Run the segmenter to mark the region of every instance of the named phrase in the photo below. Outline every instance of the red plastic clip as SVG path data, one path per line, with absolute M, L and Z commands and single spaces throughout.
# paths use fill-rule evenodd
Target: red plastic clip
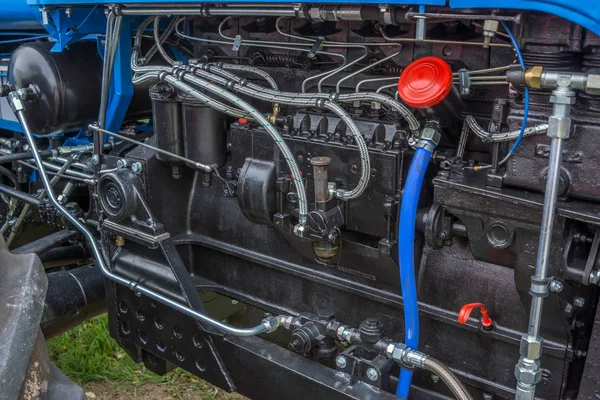
M 470 303 L 464 305 L 461 309 L 458 316 L 458 322 L 461 324 L 465 324 L 467 321 L 470 315 L 473 310 L 479 308 L 481 315 L 481 322 L 484 328 L 491 329 L 493 326 L 493 320 L 488 316 L 488 312 L 486 306 L 481 303 Z

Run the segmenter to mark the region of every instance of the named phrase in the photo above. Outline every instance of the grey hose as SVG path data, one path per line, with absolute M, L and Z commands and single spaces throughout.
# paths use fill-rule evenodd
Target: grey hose
M 275 95 L 268 93 L 264 90 L 254 90 L 250 83 L 242 84 L 242 80 L 237 76 L 227 73 L 232 79 L 234 83 L 240 82 L 233 85 L 229 82 L 197 68 L 190 68 L 195 75 L 203 76 L 207 79 L 215 80 L 219 83 L 231 89 L 258 99 L 270 102 L 274 102 L 291 105 L 310 106 L 316 106 L 329 109 L 339 116 L 344 122 L 355 139 L 357 145 L 361 156 L 361 174 L 358 185 L 353 189 L 349 191 L 340 190 L 336 191 L 336 197 L 342 200 L 348 200 L 360 197 L 366 188 L 370 178 L 370 165 L 368 149 L 359 128 L 356 124 L 343 108 L 329 100 L 322 98 L 297 98 Z
M 161 38 L 160 37 L 159 32 L 159 28 L 160 16 L 155 16 L 154 19 L 154 24 L 153 31 L 154 35 L 155 45 L 157 49 L 161 55 L 170 65 L 174 65 L 174 60 L 170 58 L 162 46 Z
M 336 100 L 342 102 L 351 103 L 355 101 L 360 101 L 379 102 L 400 113 L 408 123 L 411 130 L 416 131 L 420 129 L 420 124 L 416 118 L 409 109 L 399 102 L 388 96 L 383 94 L 358 92 L 360 93 L 341 94 L 335 95 Z M 248 81 L 245 86 L 266 95 L 276 96 L 279 103 L 301 106 L 313 106 L 318 99 L 331 99 L 332 95 L 324 93 L 301 93 L 274 91 L 252 83 Z M 209 65 L 208 71 L 239 83 L 243 79 L 239 77 L 213 65 Z M 281 97 L 286 97 L 290 100 L 282 100 Z M 221 84 L 228 84 L 226 81 Z
M 466 388 L 454 373 L 445 365 L 432 357 L 428 357 L 424 360 L 422 368 L 427 371 L 432 373 L 439 377 L 446 385 L 455 397 L 457 400 L 474 400 Z
M 308 213 L 306 192 L 303 184 L 301 174 L 294 157 L 289 148 L 277 130 L 259 111 L 237 96 L 222 88 L 215 85 L 210 82 L 192 75 L 182 70 L 178 77 L 183 80 L 225 99 L 246 111 L 268 132 L 280 150 L 288 166 L 298 192 L 299 212 L 299 218 L 301 226 L 305 225 Z M 198 91 L 190 87 L 185 93 L 195 96 L 199 95 Z M 162 71 L 161 76 L 168 76 Z
M 471 130 L 486 143 L 495 143 L 516 140 L 520 133 L 520 129 L 512 131 L 500 133 L 494 133 L 488 132 L 481 127 L 473 116 L 467 114 L 465 121 Z M 548 128 L 548 124 L 540 124 L 535 126 L 526 128 L 524 132 L 524 137 L 537 135 L 546 132 Z
M 360 197 L 367 187 L 369 180 L 371 171 L 369 154 L 367 146 L 363 137 L 359 129 L 355 123 L 342 107 L 330 101 L 325 101 L 323 107 L 336 113 L 344 122 L 351 132 L 359 149 L 361 160 L 361 175 L 359 179 L 359 182 L 355 188 L 349 191 L 338 190 L 335 195 L 342 200 L 348 200 Z
M 224 63 L 219 66 L 226 70 L 233 70 L 242 71 L 255 74 L 259 76 L 265 80 L 269 84 L 273 90 L 279 90 L 278 86 L 275 80 L 266 72 L 258 68 L 241 64 L 228 64 Z

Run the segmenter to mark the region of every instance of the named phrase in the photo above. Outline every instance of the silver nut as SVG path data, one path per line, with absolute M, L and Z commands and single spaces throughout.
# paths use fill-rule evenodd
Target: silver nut
M 404 344 L 398 343 L 396 344 L 395 344 L 392 352 L 388 354 L 388 357 L 395 361 L 396 363 L 403 364 L 403 359 L 406 352 L 406 347 Z
M 435 143 L 436 145 L 440 142 L 441 136 L 440 132 L 434 129 L 429 127 L 426 127 L 422 130 L 420 139 L 429 141 Z
M 483 400 L 493 400 L 493 396 L 491 394 L 485 393 L 483 395 Z
M 575 297 L 574 302 L 574 306 L 578 308 L 582 308 L 585 304 L 585 299 L 581 297 Z
M 264 319 L 263 318 L 262 324 L 263 324 L 267 327 L 267 331 L 265 332 L 269 333 L 274 332 L 279 326 L 279 321 L 277 317 L 272 316 Z
M 549 118 L 548 125 L 547 136 L 553 138 L 560 138 L 565 139 L 569 137 L 571 125 L 571 118 L 567 117 L 551 116 Z
M 590 284 L 595 285 L 599 284 L 600 282 L 600 270 L 595 270 L 597 271 L 593 271 L 590 273 L 589 282 Z
M 121 159 L 119 159 L 116 164 L 117 168 L 122 169 L 127 167 L 127 164 L 125 160 Z
M 143 164 L 140 162 L 134 162 L 131 167 L 133 172 L 137 173 L 141 173 L 143 170 Z
M 438 375 L 432 374 L 431 377 L 431 379 L 434 384 L 439 382 L 440 379 Z
M 492 32 L 496 32 L 498 29 L 499 25 L 499 21 L 497 20 L 485 20 L 483 26 L 484 33 L 485 35 L 485 31 Z
M 366 375 L 369 380 L 373 381 L 377 381 L 379 378 L 379 374 L 376 369 L 371 367 L 372 368 L 368 368 Z
M 551 291 L 555 293 L 561 293 L 564 288 L 564 283 L 558 280 L 553 280 L 550 284 L 549 286 L 550 290 Z
M 340 368 L 345 368 L 347 365 L 347 361 L 345 357 L 343 356 L 338 356 L 336 359 L 336 365 Z
M 585 85 L 584 89 L 587 94 L 594 95 L 600 95 L 600 69 L 592 69 L 588 71 L 588 76 Z
M 535 360 L 540 358 L 542 353 L 542 339 L 539 337 L 533 337 L 528 335 L 524 335 L 521 339 L 520 346 L 520 355 L 526 358 Z
M 542 370 L 536 367 L 534 368 L 529 368 L 519 363 L 515 367 L 515 376 L 517 380 L 525 384 L 530 385 L 535 385 L 541 380 L 542 376 Z

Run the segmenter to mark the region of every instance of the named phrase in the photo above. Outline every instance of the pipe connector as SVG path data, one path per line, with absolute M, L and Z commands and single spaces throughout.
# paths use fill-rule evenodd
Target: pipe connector
M 274 316 L 270 316 L 262 320 L 261 325 L 262 325 L 266 328 L 265 333 L 271 333 L 278 329 L 280 325 L 279 318 Z
M 386 356 L 402 366 L 403 367 L 409 369 L 419 368 L 423 368 L 424 362 L 429 356 L 425 354 L 407 347 L 405 344 L 401 343 L 390 342 L 386 348 Z
M 420 137 L 415 147 L 418 148 L 423 148 L 431 152 L 432 152 L 439 143 L 441 139 L 441 134 L 438 130 L 433 128 L 429 126 L 425 126 L 421 132 Z

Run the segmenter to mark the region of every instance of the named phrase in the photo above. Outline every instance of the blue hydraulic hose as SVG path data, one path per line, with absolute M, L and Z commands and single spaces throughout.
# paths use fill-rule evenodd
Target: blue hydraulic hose
M 505 160 L 513 154 L 516 150 L 521 142 L 523 138 L 527 123 L 528 118 L 529 106 L 529 90 L 527 86 L 525 86 L 524 91 L 524 113 L 520 132 L 518 136 L 510 150 Z M 514 36 L 512 32 L 509 28 L 505 21 L 500 21 L 506 32 L 508 34 L 522 69 L 525 70 L 525 65 L 523 57 L 519 47 Z
M 423 148 L 417 148 L 412 161 L 404 188 L 400 213 L 398 253 L 405 322 L 405 344 L 412 349 L 418 349 L 419 337 L 418 303 L 417 298 L 414 259 L 415 226 L 416 222 L 418 201 L 426 170 L 432 154 L 430 150 Z M 413 372 L 402 368 L 397 388 L 396 395 L 404 399 L 408 398 Z

